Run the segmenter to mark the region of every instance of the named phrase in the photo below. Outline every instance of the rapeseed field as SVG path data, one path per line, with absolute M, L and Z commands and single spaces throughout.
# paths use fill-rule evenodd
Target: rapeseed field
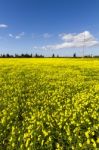
M 99 60 L 94 58 L 90 59 L 86 59 L 78 58 L 80 59 L 64 58 L 32 58 L 28 59 L 24 58 L 22 59 L 13 58 L 9 59 L 0 59 L 0 150 L 98 150 L 99 146 Z

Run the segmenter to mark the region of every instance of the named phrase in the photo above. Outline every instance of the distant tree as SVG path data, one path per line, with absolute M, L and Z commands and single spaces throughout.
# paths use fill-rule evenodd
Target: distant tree
M 3 53 L 2 58 L 5 58 L 7 56 L 4 54 Z
M 32 53 L 31 52 L 30 57 L 32 57 Z
M 55 56 L 53 52 L 52 57 L 53 59 Z
M 18 54 L 15 54 L 15 58 L 19 57 L 18 56 Z
M 26 54 L 23 53 L 19 55 L 20 54 L 11 55 L 7 53 L 8 54 L 0 54 L 0 58 L 30 58 L 34 57 L 39 58 L 44 58 L 44 55 L 41 55 L 35 54 L 35 56 L 34 56 L 31 54 L 26 53 Z
M 8 54 L 6 54 L 6 57 L 9 58 L 11 56 Z
M 57 55 L 57 58 L 59 58 L 59 55 Z
M 96 56 L 92 56 L 95 58 L 99 58 L 99 55 L 94 55 Z
M 89 54 L 90 55 L 86 55 L 83 57 L 87 58 L 91 58 L 93 56 Z
M 74 53 L 73 55 L 74 59 L 76 57 L 76 53 Z
M 37 52 L 35 55 L 36 59 L 38 56 Z

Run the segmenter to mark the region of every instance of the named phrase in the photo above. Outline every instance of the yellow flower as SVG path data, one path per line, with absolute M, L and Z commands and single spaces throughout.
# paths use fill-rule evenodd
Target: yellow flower
M 90 139 L 87 139 L 87 144 L 90 144 Z
M 89 137 L 89 131 L 87 131 L 86 133 L 85 131 L 85 135 L 88 139 Z
M 45 137 L 46 136 L 49 135 L 47 134 L 49 133 L 44 130 L 42 130 L 42 131 Z
M 97 143 L 99 143 L 99 136 L 97 139 Z
M 79 146 L 82 147 L 82 145 L 83 144 L 79 143 Z

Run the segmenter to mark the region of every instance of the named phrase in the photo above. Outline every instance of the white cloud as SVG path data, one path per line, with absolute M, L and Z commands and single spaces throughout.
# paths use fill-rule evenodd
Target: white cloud
M 59 36 L 63 42 L 60 44 L 52 45 L 48 45 L 40 47 L 37 47 L 43 50 L 47 50 L 52 49 L 56 50 L 60 49 L 69 48 L 80 48 L 84 46 L 89 47 L 90 47 L 94 46 L 99 45 L 99 41 L 88 31 L 84 31 L 84 32 L 78 34 L 72 33 L 67 34 L 63 33 L 64 34 L 59 34 Z
M 53 35 L 49 33 L 38 34 L 34 34 L 33 32 L 32 37 L 34 39 L 42 39 L 40 38 L 48 39 L 52 37 Z
M 23 32 L 15 36 L 15 39 L 19 39 L 25 35 L 25 33 Z
M 7 28 L 9 26 L 5 24 L 0 24 L 0 28 Z
M 9 34 L 9 37 L 13 38 L 14 36 L 11 34 Z
M 22 37 L 18 35 L 14 37 L 16 38 L 14 39 L 20 39 Z
M 23 32 L 19 33 L 18 35 L 14 35 L 10 33 L 9 36 L 10 38 L 19 39 L 21 38 L 26 34 Z
M 43 36 L 43 38 L 47 39 L 48 38 L 52 37 L 52 35 L 48 33 L 44 33 Z

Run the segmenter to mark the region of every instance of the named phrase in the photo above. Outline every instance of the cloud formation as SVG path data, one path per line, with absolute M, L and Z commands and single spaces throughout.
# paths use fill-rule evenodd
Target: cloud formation
M 53 35 L 49 33 L 38 34 L 34 34 L 33 32 L 32 37 L 34 39 L 40 39 L 40 38 L 44 39 L 48 39 L 52 37 Z
M 45 33 L 41 36 L 43 36 L 43 38 L 47 39 L 52 37 L 52 35 L 48 33 Z
M 48 49 L 53 50 L 55 50 L 67 48 L 80 48 L 84 46 L 86 47 L 90 47 L 94 46 L 99 45 L 99 41 L 88 31 L 83 31 L 85 32 L 82 32 L 78 34 L 73 33 L 65 34 L 67 33 L 59 34 L 59 35 L 60 38 L 63 42 L 59 44 L 52 45 L 48 45 L 40 47 L 40 49 L 45 50 L 50 50 Z M 38 48 L 36 47 L 35 47 L 36 49 Z
M 22 38 L 25 34 L 26 33 L 23 32 L 19 33 L 19 34 L 14 36 L 14 35 L 10 33 L 9 36 L 11 38 L 18 39 Z
M 9 34 L 9 37 L 13 38 L 14 36 L 11 34 Z
M 23 32 L 15 36 L 15 39 L 19 39 L 25 35 L 25 33 Z
M 7 28 L 9 26 L 5 24 L 0 24 L 0 28 Z

